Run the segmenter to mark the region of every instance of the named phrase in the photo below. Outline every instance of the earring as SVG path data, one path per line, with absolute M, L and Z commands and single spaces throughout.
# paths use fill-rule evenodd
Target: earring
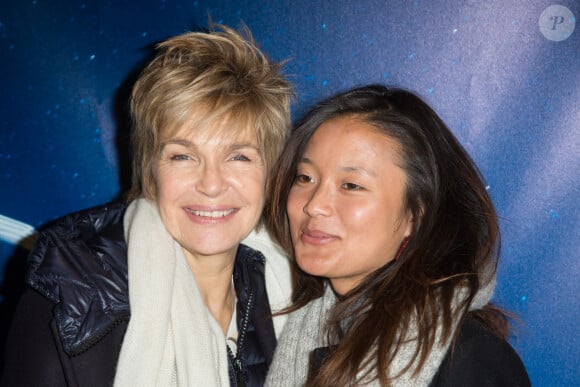
M 410 239 L 410 236 L 406 236 L 408 237 L 405 237 L 401 243 L 401 244 L 394 259 L 395 260 L 396 260 L 400 257 L 407 247 L 409 243 Z

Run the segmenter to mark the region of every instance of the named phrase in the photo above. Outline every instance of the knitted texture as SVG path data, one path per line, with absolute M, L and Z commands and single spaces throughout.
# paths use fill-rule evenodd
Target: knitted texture
M 303 386 L 306 382 L 309 365 L 310 354 L 315 348 L 327 346 L 325 329 L 326 317 L 329 311 L 336 302 L 336 297 L 328 285 L 324 295 L 291 314 L 280 339 L 265 385 L 269 387 L 286 387 Z M 412 367 L 393 381 L 392 387 L 428 386 L 443 360 L 450 345 L 450 340 L 442 340 L 442 327 L 438 325 L 435 343 L 423 366 L 416 375 L 411 376 L 416 368 Z M 406 367 L 410 362 L 415 361 L 414 356 L 416 348 L 416 319 L 412 319 L 406 339 L 397 354 L 394 360 L 389 366 L 389 375 L 396 375 Z M 482 274 L 485 279 L 484 285 L 473 299 L 470 310 L 478 309 L 487 304 L 492 297 L 495 285 L 495 277 L 486 272 Z M 465 298 L 467 293 L 465 289 L 458 289 L 455 294 L 453 310 L 456 310 L 460 302 Z M 452 337 L 458 327 L 459 320 L 452 323 Z M 380 386 L 376 379 L 373 383 L 360 383 L 366 386 Z

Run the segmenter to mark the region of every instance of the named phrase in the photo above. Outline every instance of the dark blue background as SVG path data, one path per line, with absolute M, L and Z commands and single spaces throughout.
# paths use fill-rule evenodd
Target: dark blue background
M 173 35 L 207 26 L 207 14 L 215 21 L 235 26 L 245 21 L 264 50 L 275 60 L 289 60 L 285 68 L 297 88 L 299 100 L 294 109 L 294 119 L 315 101 L 345 88 L 371 82 L 399 85 L 417 91 L 441 114 L 480 166 L 502 219 L 503 253 L 495 301 L 518 314 L 522 323 L 511 341 L 524 360 L 535 386 L 580 385 L 578 325 L 580 310 L 576 296 L 580 293 L 580 225 L 578 168 L 580 164 L 580 32 L 578 26 L 568 39 L 553 42 L 542 34 L 539 23 L 543 10 L 554 4 L 549 1 L 488 0 L 444 1 L 309 1 L 305 0 L 267 1 L 102 1 L 28 1 L 0 2 L 0 214 L 37 228 L 60 215 L 111 200 L 128 184 L 126 95 L 152 44 Z M 5 275 L 2 287 L 2 330 L 6 326 L 20 283 L 26 251 L 4 236 L 0 243 L 0 267 Z M 580 15 L 580 4 L 573 0 L 558 1 L 575 15 Z

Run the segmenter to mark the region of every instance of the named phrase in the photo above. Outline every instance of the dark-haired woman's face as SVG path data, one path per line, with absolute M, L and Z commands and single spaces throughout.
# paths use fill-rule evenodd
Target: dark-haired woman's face
M 370 125 L 354 118 L 341 117 L 326 122 L 318 128 L 311 139 L 297 168 L 295 182 L 289 194 L 287 210 L 297 263 L 306 273 L 329 278 L 336 292 L 344 294 L 359 284 L 366 276 L 393 259 L 403 239 L 411 233 L 412 228 L 411 215 L 403 206 L 406 176 L 399 166 L 400 155 L 397 143 Z

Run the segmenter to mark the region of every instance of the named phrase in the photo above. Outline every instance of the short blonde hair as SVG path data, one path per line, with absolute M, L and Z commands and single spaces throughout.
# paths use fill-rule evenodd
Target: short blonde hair
M 269 177 L 290 128 L 290 104 L 293 98 L 292 86 L 281 73 L 281 64 L 269 60 L 256 45 L 248 29 L 244 27 L 240 33 L 221 25 L 212 25 L 210 32 L 190 32 L 169 39 L 157 45 L 157 54 L 146 67 L 133 87 L 130 106 L 133 125 L 131 138 L 133 150 L 133 167 L 132 186 L 128 194 L 129 201 L 141 197 L 154 199 L 156 195 L 156 185 L 154 173 L 155 160 L 160 151 L 162 136 L 184 124 L 193 113 L 202 114 L 203 124 L 213 124 L 226 120 L 236 123 L 236 130 L 243 127 L 255 130 L 259 147 L 266 165 Z

